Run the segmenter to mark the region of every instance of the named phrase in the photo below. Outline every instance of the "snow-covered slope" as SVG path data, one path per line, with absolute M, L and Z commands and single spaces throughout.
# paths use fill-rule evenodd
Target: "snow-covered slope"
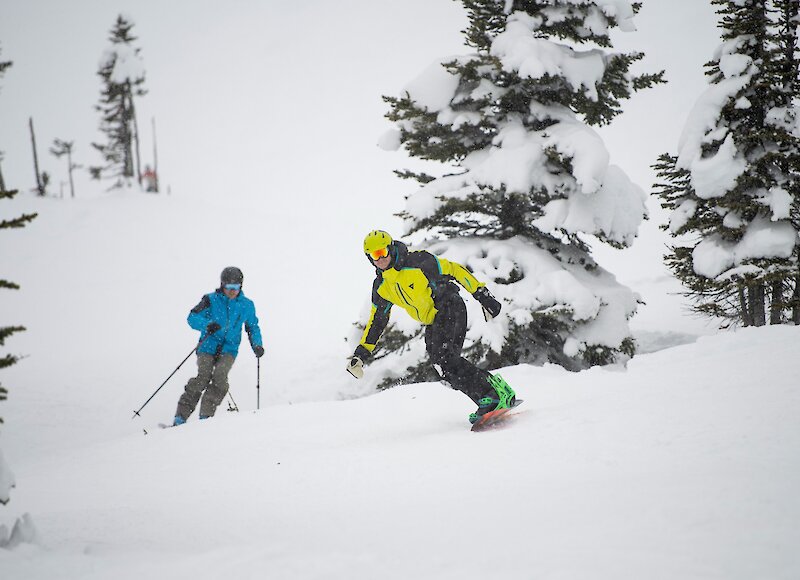
M 348 220 L 334 220 L 298 205 L 272 207 L 259 201 L 221 199 L 213 202 L 178 196 L 152 196 L 139 193 L 118 193 L 64 202 L 21 195 L 3 208 L 4 216 L 37 211 L 40 216 L 24 229 L 4 233 L 0 248 L 3 277 L 21 284 L 22 290 L 2 293 L 0 317 L 4 324 L 22 324 L 29 329 L 6 343 L 10 351 L 27 357 L 4 371 L 2 380 L 11 393 L 0 409 L 7 422 L 0 441 L 12 467 L 22 455 L 52 452 L 97 441 L 97 432 L 105 437 L 127 434 L 131 416 L 193 348 L 199 336 L 184 322 L 190 308 L 218 285 L 220 271 L 227 265 L 241 266 L 245 275 L 244 292 L 255 302 L 267 351 L 261 363 L 261 405 L 358 397 L 366 393 L 369 381 L 355 381 L 343 368 L 352 349 L 343 341 L 357 319 L 366 317 L 374 271 L 365 262 L 360 250 L 363 233 Z M 682 300 L 667 292 L 678 288 L 676 281 L 650 277 L 631 285 L 647 302 L 631 324 L 646 350 L 684 341 L 714 329 L 681 315 Z M 244 345 L 231 373 L 232 396 L 241 409 L 256 409 L 257 367 L 251 351 Z M 145 409 L 146 419 L 170 420 L 186 380 L 197 371 L 193 356 Z M 625 252 L 619 252 L 617 263 L 625 263 Z
M 593 370 L 572 375 L 558 368 L 511 367 L 502 372 L 526 401 L 508 429 L 472 434 L 465 419 L 471 407 L 463 396 L 438 384 L 411 385 L 358 400 L 277 405 L 160 431 L 150 419 L 130 427 L 128 434 L 53 454 L 16 459 L 18 486 L 11 507 L 32 510 L 42 543 L 0 552 L 3 578 L 25 579 L 256 578 L 438 578 L 680 579 L 796 578 L 800 571 L 798 539 L 800 468 L 800 391 L 798 387 L 797 328 L 778 327 L 723 334 L 633 359 L 627 371 Z
M 77 200 L 35 199 L 25 194 L 0 207 L 3 217 L 36 210 L 41 216 L 27 228 L 0 236 L 0 275 L 23 286 L 0 297 L 0 321 L 29 327 L 6 343 L 7 351 L 27 357 L 0 376 L 11 393 L 1 406 L 0 445 L 19 483 L 0 513 L 0 530 L 29 512 L 40 540 L 0 552 L 0 579 L 321 578 L 719 579 L 799 577 L 798 458 L 796 328 L 770 328 L 717 336 L 636 358 L 625 372 L 597 369 L 574 376 L 554 368 L 513 367 L 502 372 L 527 400 L 510 429 L 477 435 L 468 432 L 466 398 L 437 384 L 416 385 L 357 400 L 367 390 L 342 370 L 348 350 L 342 340 L 368 298 L 373 273 L 359 252 L 364 233 L 377 227 L 399 231 L 398 211 L 409 186 L 391 175 L 408 162 L 377 150 L 372 142 L 386 127 L 381 98 L 435 56 L 460 50 L 464 13 L 458 3 L 408 2 L 388 19 L 386 2 L 249 3 L 231 11 L 212 1 L 193 6 L 193 26 L 185 27 L 186 7 L 147 0 L 130 5 L 144 46 L 150 95 L 137 107 L 144 125 L 158 118 L 160 167 L 169 197 L 102 192 L 80 171 Z M 35 117 L 43 170 L 54 176 L 53 193 L 65 179 L 64 163 L 43 153 L 55 137 L 77 140 L 79 164 L 95 164 L 88 144 L 96 139 L 97 58 L 121 3 L 98 2 L 80 11 L 64 2 L 33 3 L 17 2 L 0 22 L 4 59 L 14 61 L 1 86 L 5 183 L 28 191 L 33 184 L 27 118 Z M 670 83 L 632 99 L 620 119 L 602 131 L 613 157 L 643 187 L 652 182 L 655 155 L 673 149 L 685 113 L 705 83 L 701 64 L 716 44 L 712 7 L 692 0 L 646 1 L 637 23 L 641 32 L 616 46 L 648 53 L 648 69 L 667 68 Z M 261 365 L 261 410 L 254 414 L 256 363 L 246 348 L 231 373 L 232 392 L 243 412 L 162 432 L 154 425 L 169 418 L 194 362 L 188 362 L 135 421 L 130 416 L 191 349 L 197 337 L 183 322 L 188 309 L 216 284 L 220 269 L 232 263 L 245 269 L 245 290 L 258 306 L 268 351 Z M 663 220 L 651 200 L 651 217 L 633 248 L 623 252 L 599 246 L 594 257 L 647 301 L 630 324 L 645 353 L 714 333 L 714 326 L 686 317 L 679 286 L 660 265 Z M 321 85 L 337 96 L 335 116 L 318 102 Z M 673 44 L 674 21 L 690 41 Z M 53 108 L 53 87 L 67 87 Z M 211 85 L 196 63 L 215 73 Z

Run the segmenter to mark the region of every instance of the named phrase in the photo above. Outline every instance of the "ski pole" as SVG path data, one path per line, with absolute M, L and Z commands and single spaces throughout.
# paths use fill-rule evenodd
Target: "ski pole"
M 134 412 L 132 419 L 139 415 L 139 413 L 155 396 L 168 381 L 183 365 L 197 350 L 210 335 L 210 333 L 200 341 L 194 348 L 173 371 L 147 400 L 138 410 Z
M 239 409 L 229 390 L 227 394 L 230 400 L 229 403 L 228 411 L 231 412 L 239 412 Z
M 257 386 L 256 384 L 257 392 L 257 410 L 260 409 L 260 358 L 257 358 Z

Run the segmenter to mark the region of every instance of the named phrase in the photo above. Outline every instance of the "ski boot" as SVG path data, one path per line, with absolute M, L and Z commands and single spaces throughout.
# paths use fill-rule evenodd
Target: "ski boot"
M 492 391 L 489 392 L 478 401 L 478 409 L 469 415 L 469 422 L 474 425 L 484 414 L 500 409 L 516 407 L 516 395 L 514 391 L 500 375 L 490 375 L 486 378 L 492 387 Z
M 174 418 L 173 426 L 178 426 L 183 424 L 187 421 L 182 416 L 178 415 L 177 414 Z

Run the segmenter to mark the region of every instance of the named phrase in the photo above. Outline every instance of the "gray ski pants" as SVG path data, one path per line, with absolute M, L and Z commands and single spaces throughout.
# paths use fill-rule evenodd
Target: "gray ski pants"
M 234 357 L 228 354 L 222 354 L 217 356 L 201 353 L 197 355 L 198 374 L 187 382 L 184 393 L 180 397 L 177 407 L 176 414 L 186 419 L 191 415 L 200 400 L 200 409 L 199 413 L 201 417 L 210 417 L 214 415 L 217 408 L 229 390 L 228 375 L 234 362 Z

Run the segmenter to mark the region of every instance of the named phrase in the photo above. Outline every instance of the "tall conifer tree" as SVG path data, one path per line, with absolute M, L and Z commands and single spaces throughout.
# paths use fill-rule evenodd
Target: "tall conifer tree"
M 92 175 L 96 178 L 107 177 L 115 180 L 114 186 L 118 187 L 136 176 L 136 164 L 134 142 L 137 137 L 135 133 L 136 119 L 134 99 L 146 94 L 144 87 L 145 75 L 139 49 L 133 45 L 137 39 L 132 35 L 133 23 L 127 16 L 119 15 L 110 33 L 111 46 L 103 55 L 98 73 L 103 83 L 100 102 L 95 108 L 101 115 L 100 129 L 106 136 L 106 143 L 92 143 L 93 147 L 102 155 L 104 165 L 91 168 Z
M 490 285 L 505 308 L 490 328 L 470 328 L 467 355 L 483 366 L 491 368 L 513 364 L 554 362 L 572 370 L 626 360 L 635 350 L 626 321 L 636 310 L 636 296 L 593 261 L 586 235 L 620 248 L 630 245 L 645 214 L 644 193 L 617 167 L 609 164 L 609 154 L 593 127 L 610 123 L 633 92 L 662 81 L 662 73 L 633 76 L 629 67 L 644 56 L 640 53 L 611 53 L 610 29 L 634 30 L 632 20 L 637 7 L 626 0 L 550 0 L 546 1 L 462 0 L 470 20 L 464 35 L 472 53 L 435 63 L 397 97 L 383 97 L 391 107 L 387 116 L 397 127 L 381 140 L 386 149 L 403 147 L 411 156 L 444 164 L 440 177 L 409 171 L 397 172 L 401 177 L 416 179 L 423 187 L 409 196 L 403 213 L 410 236 L 435 253 L 460 261 Z M 414 381 L 427 376 L 427 364 L 415 362 L 424 354 L 420 329 L 400 323 L 389 328 L 376 355 L 388 382 L 403 376 Z
M 13 64 L 12 61 L 4 61 L 0 60 L 0 78 L 2 78 L 6 70 Z M 0 191 L 4 191 L 6 187 L 5 188 L 5 183 L 3 178 L 1 168 L 0 170 Z M 2 151 L 0 151 L 0 161 L 2 161 L 3 157 Z M 0 46 L 0 54 L 2 54 L 2 46 Z
M 792 199 L 791 221 L 796 231 L 800 231 L 800 4 L 796 0 L 773 0 L 776 14 L 775 51 L 772 70 L 781 100 L 777 102 L 770 119 L 781 130 L 779 148 L 776 153 L 784 181 L 783 187 Z M 782 286 L 783 297 L 788 304 L 787 318 L 795 324 L 800 324 L 800 247 L 796 246 L 794 256 L 798 268 L 793 275 L 784 280 Z
M 792 295 L 796 293 L 798 224 L 796 220 L 798 149 L 796 81 L 796 43 L 797 21 L 785 15 L 794 11 L 788 5 L 784 13 L 784 33 L 779 32 L 773 3 L 766 0 L 712 0 L 718 7 L 723 42 L 706 68 L 710 86 L 700 98 L 686 123 L 677 156 L 663 154 L 655 166 L 661 181 L 655 186 L 664 207 L 673 211 L 666 229 L 680 240 L 666 257 L 667 264 L 684 284 L 697 312 L 722 319 L 724 324 L 752 326 L 785 322 L 791 317 Z
M 9 492 L 14 483 L 14 478 L 0 451 L 0 503 L 6 503 L 9 499 Z M 8 219 L 0 219 L 0 230 L 23 227 L 35 218 L 37 214 L 24 214 L 17 217 Z M 0 347 L 4 346 L 7 338 L 16 333 L 25 330 L 23 326 L 16 325 L 12 326 L 0 326 Z M 18 357 L 11 354 L 0 355 L 0 369 L 6 368 L 18 362 Z M 19 192 L 15 191 L 6 191 L 4 186 L 0 191 L 0 201 L 12 198 Z M 19 289 L 18 285 L 14 283 L 0 278 L 0 289 Z M 5 71 L 13 63 L 9 62 L 0 62 L 0 80 L 4 75 Z M 7 389 L 0 384 L 0 401 L 7 399 Z M 0 416 L 0 424 L 3 420 Z

